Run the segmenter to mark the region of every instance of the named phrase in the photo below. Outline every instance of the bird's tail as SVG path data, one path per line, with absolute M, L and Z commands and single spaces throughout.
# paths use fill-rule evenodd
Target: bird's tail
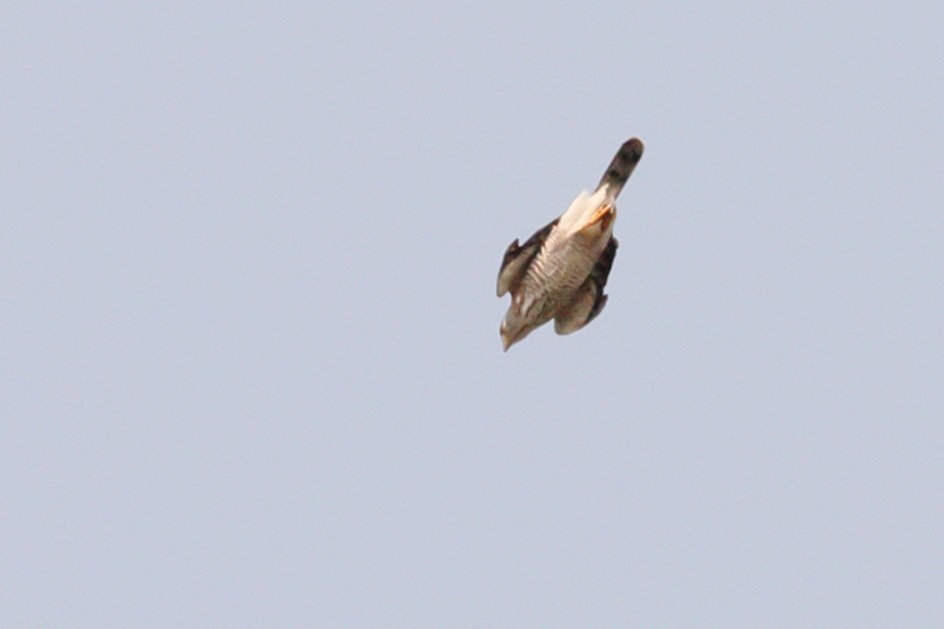
M 607 198 L 610 203 L 614 202 L 620 193 L 642 156 L 644 149 L 642 141 L 637 138 L 631 138 L 622 145 L 605 172 L 596 190 L 608 185 Z

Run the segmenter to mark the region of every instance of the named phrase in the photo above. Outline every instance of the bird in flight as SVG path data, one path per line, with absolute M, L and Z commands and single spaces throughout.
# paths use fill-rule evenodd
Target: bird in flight
M 556 333 L 562 335 L 577 331 L 594 319 L 608 302 L 604 290 L 619 243 L 612 234 L 616 215 L 615 201 L 642 156 L 645 145 L 636 137 L 624 142 L 616 154 L 593 193 L 581 192 L 562 215 L 535 233 L 521 246 L 516 238 L 504 253 L 497 281 L 497 296 L 511 292 L 511 303 L 500 326 L 500 333 L 504 350 L 525 338 L 530 332 L 554 318 Z

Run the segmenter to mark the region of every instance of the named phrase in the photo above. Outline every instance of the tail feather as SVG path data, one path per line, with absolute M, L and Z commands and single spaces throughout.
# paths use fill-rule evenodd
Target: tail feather
M 632 138 L 622 145 L 605 172 L 596 190 L 600 190 L 604 185 L 608 186 L 607 196 L 609 201 L 613 202 L 617 198 L 642 156 L 644 148 L 642 141 L 637 138 Z

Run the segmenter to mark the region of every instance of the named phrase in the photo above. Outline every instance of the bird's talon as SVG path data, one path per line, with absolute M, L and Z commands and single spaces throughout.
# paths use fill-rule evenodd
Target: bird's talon
M 615 209 L 613 205 L 607 204 L 598 209 L 594 214 L 589 222 L 588 221 L 586 228 L 602 222 L 602 227 L 605 229 L 608 225 L 609 220 L 613 217 Z

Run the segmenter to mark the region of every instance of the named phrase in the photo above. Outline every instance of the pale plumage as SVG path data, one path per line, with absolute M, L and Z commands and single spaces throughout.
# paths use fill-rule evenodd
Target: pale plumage
M 535 329 L 554 318 L 557 334 L 568 334 L 582 328 L 601 312 L 607 300 L 604 290 L 618 244 L 612 233 L 616 215 L 616 199 L 643 154 L 643 143 L 634 137 L 622 145 L 593 193 L 581 192 L 562 215 L 538 231 L 521 246 L 516 239 L 506 250 L 498 276 L 497 293 L 499 298 L 509 291 L 513 299 L 499 329 L 505 351 Z

